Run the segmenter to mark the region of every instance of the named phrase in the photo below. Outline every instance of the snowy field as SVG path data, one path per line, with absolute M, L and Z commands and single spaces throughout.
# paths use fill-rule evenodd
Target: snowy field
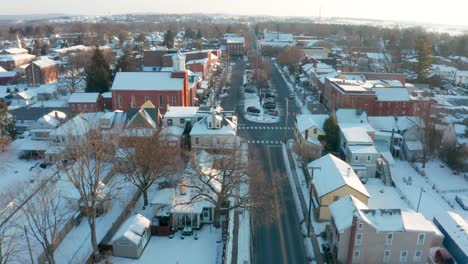
M 139 263 L 144 264 L 159 264 L 178 263 L 183 264 L 187 263 L 194 264 L 216 264 L 222 253 L 221 233 L 221 229 L 217 229 L 211 226 L 204 226 L 198 233 L 198 240 L 195 240 L 193 236 L 182 239 L 180 237 L 180 232 L 175 235 L 174 238 L 170 239 L 168 237 L 152 236 L 139 260 L 117 257 L 108 257 L 109 261 L 114 264 Z

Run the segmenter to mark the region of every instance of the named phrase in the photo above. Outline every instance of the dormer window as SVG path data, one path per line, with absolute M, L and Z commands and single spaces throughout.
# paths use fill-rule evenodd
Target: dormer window
M 212 128 L 212 122 L 208 122 L 208 128 Z

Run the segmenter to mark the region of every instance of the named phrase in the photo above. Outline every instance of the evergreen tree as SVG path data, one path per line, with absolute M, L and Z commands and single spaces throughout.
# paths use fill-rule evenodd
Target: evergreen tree
M 193 39 L 195 35 L 193 30 L 189 27 L 185 30 L 185 39 Z
M 108 91 L 110 86 L 110 73 L 109 66 L 106 61 L 101 50 L 96 46 L 95 51 L 91 59 L 91 63 L 85 68 L 86 76 L 87 87 L 86 88 L 86 92 L 98 92 L 103 93 Z
M 418 63 L 416 68 L 416 72 L 418 76 L 419 81 L 425 81 L 427 72 L 431 65 L 432 61 L 431 54 L 432 56 L 432 48 L 430 43 L 426 36 L 421 35 L 423 36 L 418 37 L 416 44 L 417 53 L 418 57 Z
M 201 31 L 200 28 L 197 32 L 197 37 L 196 35 L 197 39 L 201 39 L 203 36 Z
M 339 144 L 339 131 L 336 117 L 332 114 L 325 121 L 323 126 L 324 128 L 324 132 L 326 133 L 325 138 L 327 143 L 326 148 L 327 150 L 332 151 L 337 151 Z
M 167 31 L 164 37 L 163 44 L 165 46 L 168 48 L 173 48 L 174 46 L 174 38 L 175 36 L 172 30 L 167 30 Z
M 127 72 L 134 72 L 138 70 L 138 62 L 136 58 L 132 55 L 132 50 L 128 47 L 124 49 L 124 53 L 120 59 L 119 59 L 117 64 L 116 67 L 116 71 Z

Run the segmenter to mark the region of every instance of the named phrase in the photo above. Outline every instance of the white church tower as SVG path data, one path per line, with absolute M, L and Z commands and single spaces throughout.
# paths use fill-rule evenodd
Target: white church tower
M 22 48 L 22 44 L 20 39 L 18 35 L 18 33 L 16 37 L 17 37 L 17 48 L 21 49 Z
M 173 72 L 185 72 L 186 70 L 185 66 L 186 56 L 180 53 L 180 50 L 172 56 L 173 64 Z

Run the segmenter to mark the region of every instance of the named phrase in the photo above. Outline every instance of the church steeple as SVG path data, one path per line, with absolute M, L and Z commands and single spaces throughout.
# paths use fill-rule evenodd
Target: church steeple
M 21 48 L 20 49 L 22 48 L 22 44 L 20 39 L 18 35 L 18 33 L 16 37 L 17 39 L 17 48 Z
M 179 51 L 172 56 L 173 64 L 173 72 L 184 72 L 186 71 L 185 66 L 185 62 L 186 58 L 184 54 L 180 53 L 180 50 L 177 50 Z

